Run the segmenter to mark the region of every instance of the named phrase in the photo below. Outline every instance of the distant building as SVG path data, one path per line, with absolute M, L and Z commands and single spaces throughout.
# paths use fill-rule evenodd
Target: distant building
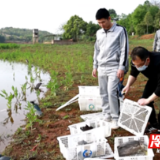
M 33 29 L 33 44 L 38 43 L 39 33 L 38 29 Z

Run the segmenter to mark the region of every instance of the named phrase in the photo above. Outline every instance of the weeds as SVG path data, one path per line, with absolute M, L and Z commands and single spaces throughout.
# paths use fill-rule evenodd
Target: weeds
M 66 115 L 62 118 L 64 119 L 68 119 L 69 117 L 69 115 Z
M 73 84 L 73 77 L 71 72 L 67 72 L 66 74 L 65 72 L 65 80 L 64 80 L 67 91 L 68 90 L 70 86 L 71 87 Z
M 3 93 L 0 93 L 0 96 L 4 97 L 8 102 L 7 101 L 7 105 L 8 109 L 11 109 L 11 104 L 14 97 L 15 96 L 11 93 L 9 94 L 4 90 L 0 91 Z
M 63 156 L 61 155 L 57 155 L 55 158 L 55 160 L 64 160 Z
M 35 122 L 39 122 L 39 119 L 38 121 L 36 114 L 35 116 L 35 111 L 36 111 L 33 106 L 30 102 L 28 102 L 26 107 L 25 110 L 28 110 L 27 116 L 26 114 L 28 120 L 28 124 L 26 126 L 27 128 L 31 128 L 31 132 L 33 128 L 31 127 L 33 127 L 33 123 Z
M 0 47 L 0 49 L 13 49 L 21 47 L 20 46 L 16 44 L 10 44 L 12 43 L 6 44 L 4 43 L 3 45 L 1 42 Z
M 16 97 L 16 105 L 15 103 L 16 106 L 21 105 L 20 100 L 21 96 L 18 92 L 17 88 L 13 86 L 12 85 L 12 89 L 14 96 L 15 99 Z
M 22 128 L 20 127 L 19 127 L 16 132 L 16 134 L 20 134 L 22 132 Z
M 58 88 L 59 90 L 58 80 L 57 79 L 53 79 L 50 81 L 49 82 L 47 85 L 47 88 L 50 89 L 51 93 L 51 95 L 56 96 L 57 94 Z

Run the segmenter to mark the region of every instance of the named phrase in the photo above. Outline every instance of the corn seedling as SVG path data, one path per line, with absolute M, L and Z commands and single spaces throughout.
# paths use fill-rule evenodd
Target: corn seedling
M 32 132 L 33 123 L 35 122 L 39 122 L 39 119 L 38 121 L 36 114 L 35 116 L 35 111 L 36 111 L 33 106 L 30 102 L 28 102 L 26 107 L 25 110 L 28 110 L 27 116 L 26 114 L 28 120 L 28 124 L 26 126 L 28 129 L 30 126 L 31 130 Z
M 30 74 L 30 82 L 27 83 L 30 85 L 27 89 L 30 88 L 34 88 L 34 83 L 35 79 L 34 79 L 32 74 Z
M 40 77 L 40 72 L 41 74 L 40 69 L 39 71 L 37 67 L 35 67 L 35 69 L 36 77 Z
M 69 117 L 69 115 L 67 115 L 62 118 L 64 119 L 68 119 Z
M 84 75 L 81 75 L 81 80 L 80 80 L 82 84 L 84 81 Z
M 13 73 L 13 79 L 15 82 L 15 73 Z
M 28 82 L 24 83 L 21 87 L 22 93 L 25 97 L 26 94 L 26 92 L 27 84 Z
M 73 82 L 72 72 L 71 74 L 71 72 L 67 72 L 66 74 L 65 72 L 65 85 L 67 88 L 67 89 L 72 86 Z
M 51 90 L 51 94 L 55 96 L 56 96 L 56 93 L 59 88 L 58 81 L 57 79 L 54 79 L 48 82 L 50 83 L 47 84 L 47 88 Z
M 22 132 L 22 128 L 20 127 L 19 127 L 16 132 L 16 134 L 20 134 Z
M 70 65 L 66 65 L 65 68 L 67 71 L 67 72 L 71 72 L 71 66 Z
M 25 132 L 25 134 L 28 138 L 30 136 L 31 132 L 29 130 Z
M 31 73 L 32 64 L 30 62 L 28 65 L 28 72 Z
M 4 90 L 0 91 L 3 93 L 0 93 L 0 96 L 4 97 L 8 102 L 7 101 L 7 105 L 8 109 L 11 109 L 11 103 L 14 97 L 15 96 L 11 93 L 9 94 Z
M 16 98 L 16 105 L 19 105 L 20 104 L 20 100 L 21 96 L 18 92 L 17 88 L 13 86 L 12 85 L 12 89 L 14 94 L 14 98 Z
M 51 74 L 51 76 L 53 79 L 57 78 L 58 74 L 58 72 L 54 71 L 52 71 Z
M 28 78 L 29 77 L 25 76 L 26 82 L 28 82 Z
M 36 90 L 36 94 L 39 101 L 40 99 L 40 90 Z

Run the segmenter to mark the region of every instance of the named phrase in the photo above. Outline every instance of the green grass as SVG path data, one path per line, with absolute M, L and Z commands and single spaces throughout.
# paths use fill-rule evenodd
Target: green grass
M 0 43 L 0 49 L 13 49 L 21 47 L 19 46 L 21 45 L 9 43 Z
M 153 39 L 141 39 L 143 40 L 135 39 L 131 39 L 129 40 L 129 44 L 130 52 L 134 47 L 141 46 L 146 48 L 150 51 L 152 51 Z

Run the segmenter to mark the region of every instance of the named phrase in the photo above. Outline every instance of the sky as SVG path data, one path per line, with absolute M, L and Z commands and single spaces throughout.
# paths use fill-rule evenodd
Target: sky
M 33 29 L 35 28 L 41 30 L 50 32 L 56 34 L 60 33 L 60 29 L 62 25 L 66 23 L 70 18 L 71 16 L 76 15 L 77 15 L 87 22 L 91 21 L 95 23 L 97 23 L 95 19 L 95 15 L 97 11 L 99 8 L 114 9 L 118 15 L 121 15 L 122 13 L 127 14 L 132 13 L 139 4 L 144 4 L 145 0 L 0 0 L 0 28 L 9 27 L 20 28 Z

